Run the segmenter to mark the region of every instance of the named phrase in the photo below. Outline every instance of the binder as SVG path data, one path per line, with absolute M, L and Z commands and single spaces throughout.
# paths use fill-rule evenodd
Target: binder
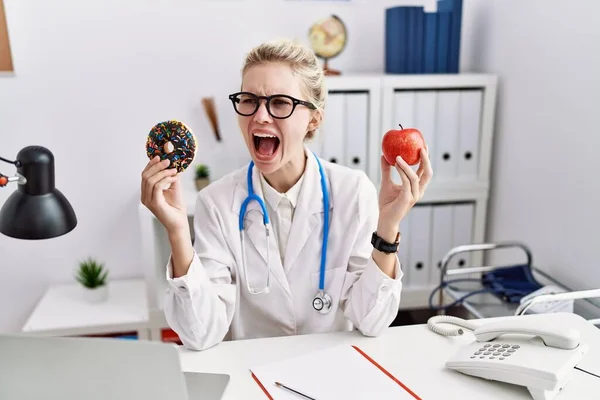
M 473 223 L 474 211 L 474 205 L 471 203 L 467 203 L 463 204 L 457 204 L 453 206 L 453 219 L 452 223 L 453 227 L 452 240 L 452 247 L 468 244 L 472 244 Z M 471 266 L 471 253 L 461 253 L 454 256 L 450 262 L 448 267 L 449 269 L 460 268 L 466 268 Z
M 437 98 L 435 90 L 415 91 L 415 109 L 414 111 L 415 127 L 420 130 L 429 149 L 429 157 L 433 171 L 436 172 L 436 160 L 433 156 L 435 153 L 436 143 L 435 145 L 436 115 Z M 434 177 L 436 176 L 434 172 Z
M 461 36 L 462 18 L 463 0 L 452 0 L 451 19 L 449 41 L 449 48 L 448 73 L 459 73 L 460 52 Z
M 438 73 L 449 73 L 449 60 L 450 42 L 452 6 L 451 0 L 443 0 L 438 1 L 437 22 L 437 62 L 436 64 Z
M 271 363 L 254 367 L 249 370 L 252 377 L 267 399 L 288 400 L 299 400 L 301 396 L 287 391 L 276 386 L 273 382 L 279 382 L 315 399 L 332 399 L 359 400 L 373 398 L 373 393 L 377 393 L 377 398 L 391 398 L 401 400 L 422 400 L 415 391 L 391 373 L 362 349 L 354 345 L 337 345 L 332 347 Z
M 367 157 L 368 127 L 368 93 L 349 93 L 345 95 L 345 125 L 346 129 L 345 136 L 345 165 L 353 168 L 357 168 L 367 172 Z
M 446 181 L 455 179 L 457 174 L 457 149 L 459 126 L 459 119 L 460 91 L 456 90 L 450 90 L 446 91 L 437 91 L 437 98 L 436 121 L 436 141 L 435 156 L 436 170 L 434 174 L 436 181 Z
M 330 93 L 328 99 L 328 111 L 323 121 L 322 136 L 322 158 L 331 162 L 344 164 L 344 146 L 345 118 L 345 94 L 341 93 Z
M 414 51 L 411 53 L 413 58 L 413 73 L 423 73 L 424 66 L 423 63 L 424 41 L 424 20 L 425 18 L 424 7 L 420 6 L 421 7 L 413 7 L 413 12 L 414 42 Z
M 453 246 L 453 213 L 454 207 L 450 204 L 438 205 L 433 206 L 432 217 L 432 233 L 431 254 L 432 266 L 429 277 L 429 281 L 431 286 L 439 284 L 441 271 L 442 261 L 445 255 L 450 251 Z
M 408 19 L 406 7 L 394 7 L 386 9 L 385 20 L 385 73 L 397 74 L 407 72 L 406 64 L 407 54 L 407 48 L 408 42 L 407 37 L 408 31 L 407 27 Z
M 430 252 L 431 234 L 431 216 L 432 206 L 428 205 L 416 205 L 411 210 L 409 244 L 410 286 L 416 288 L 429 287 L 429 271 L 431 268 L 431 256 Z
M 482 90 L 464 90 L 460 92 L 460 125 L 458 157 L 458 164 L 457 179 L 464 181 L 475 181 L 477 177 L 479 154 L 479 139 L 482 99 Z
M 401 237 L 397 253 L 400 264 L 401 269 L 403 273 L 402 281 L 404 286 L 408 288 L 411 284 L 410 275 L 411 277 L 410 270 L 409 245 L 408 245 L 411 234 L 410 231 L 410 224 L 411 212 L 409 211 L 405 217 L 401 220 L 399 228 L 399 232 L 401 233 Z
M 437 13 L 424 13 L 424 35 L 423 42 L 424 40 L 423 63 L 423 72 L 427 74 L 431 74 L 436 72 L 437 61 L 436 57 L 437 51 Z

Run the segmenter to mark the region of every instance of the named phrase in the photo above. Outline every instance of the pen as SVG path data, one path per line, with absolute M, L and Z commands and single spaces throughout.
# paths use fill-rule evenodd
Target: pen
M 281 387 L 287 390 L 297 394 L 307 399 L 313 400 L 317 400 L 296 390 L 286 386 L 283 384 L 279 382 L 275 382 L 276 386 Z

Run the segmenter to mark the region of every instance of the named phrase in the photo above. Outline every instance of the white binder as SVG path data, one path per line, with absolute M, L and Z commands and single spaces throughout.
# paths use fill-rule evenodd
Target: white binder
M 345 157 L 344 164 L 347 166 L 360 169 L 367 172 L 367 149 L 369 121 L 368 114 L 369 110 L 368 103 L 369 98 L 367 93 L 349 93 L 345 95 Z
M 344 137 L 346 133 L 345 124 L 345 94 L 341 93 L 330 93 L 328 99 L 327 110 L 322 125 L 321 134 L 322 144 L 322 158 L 328 161 L 343 164 L 345 160 L 344 157 L 345 142 Z
M 437 96 L 435 91 L 431 90 L 415 91 L 414 127 L 421 132 L 428 147 L 431 164 L 433 171 L 436 172 L 436 165 L 435 150 L 436 146 L 435 142 L 436 122 L 436 116 Z M 436 176 L 435 172 L 433 178 L 434 180 Z
M 415 92 L 413 91 L 404 90 L 395 92 L 394 97 L 394 107 L 393 120 L 390 125 L 389 129 L 400 129 L 399 125 L 405 128 L 414 127 L 415 121 L 414 117 L 415 101 Z
M 436 169 L 434 172 L 435 180 L 442 181 L 454 180 L 457 175 L 458 154 L 457 153 L 459 128 L 459 119 L 460 91 L 456 90 L 450 90 L 446 91 L 437 91 L 437 98 L 436 121 L 435 158 Z
M 431 254 L 430 250 L 431 236 L 431 222 L 432 206 L 428 205 L 416 205 L 411 209 L 409 242 L 410 288 L 423 288 L 429 286 L 429 271 L 431 268 Z
M 460 94 L 460 129 L 458 151 L 458 165 L 457 178 L 462 181 L 475 181 L 477 177 L 479 158 L 479 147 L 480 127 L 482 100 L 482 90 L 463 90 Z
M 457 204 L 453 206 L 453 222 L 452 220 L 453 230 L 452 247 L 468 244 L 472 244 L 473 238 L 472 234 L 473 232 L 474 205 L 469 203 L 467 204 Z M 449 269 L 458 268 L 465 268 L 471 266 L 471 253 L 461 253 L 454 256 L 450 262 L 448 267 Z
M 440 281 L 441 267 L 444 256 L 450 251 L 453 246 L 453 212 L 454 206 L 450 204 L 433 205 L 432 218 L 432 236 L 431 251 L 432 267 L 430 271 L 429 279 L 430 285 L 437 285 Z
M 407 287 L 411 285 L 410 275 L 411 266 L 410 268 L 409 247 L 409 242 L 411 234 L 410 227 L 411 210 L 401 221 L 399 228 L 400 234 L 401 232 L 401 237 L 398 249 L 398 257 L 403 274 L 402 282 L 404 287 Z

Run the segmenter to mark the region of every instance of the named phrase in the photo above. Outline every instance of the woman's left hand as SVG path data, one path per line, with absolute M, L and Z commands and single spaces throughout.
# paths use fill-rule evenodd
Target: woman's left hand
M 397 157 L 395 167 L 399 174 L 403 185 L 398 185 L 392 181 L 391 172 L 392 167 L 382 155 L 381 160 L 382 179 L 379 197 L 379 205 L 380 211 L 377 231 L 379 236 L 388 242 L 393 243 L 396 237 L 399 227 L 400 222 L 417 201 L 422 198 L 429 183 L 432 177 L 433 173 L 428 155 L 428 149 L 422 149 L 421 152 L 419 166 L 416 172 L 400 157 Z

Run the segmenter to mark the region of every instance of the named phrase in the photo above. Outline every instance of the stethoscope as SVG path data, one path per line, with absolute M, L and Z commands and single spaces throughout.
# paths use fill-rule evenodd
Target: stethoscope
M 254 192 L 252 180 L 252 170 L 255 162 L 251 161 L 248 168 L 247 175 L 248 195 L 242 204 L 239 217 L 239 226 L 242 251 L 242 265 L 246 279 L 246 283 L 248 291 L 253 294 L 265 294 L 269 293 L 270 272 L 269 260 L 270 262 L 269 241 L 269 218 L 264 201 L 258 196 Z M 246 262 L 245 245 L 245 235 L 243 222 L 248 204 L 254 199 L 260 206 L 263 214 L 263 223 L 265 227 L 267 246 L 267 276 L 265 288 L 260 289 L 255 289 L 251 287 L 248 277 Z M 323 196 L 324 218 L 324 232 L 322 242 L 319 287 L 319 291 L 314 298 L 312 302 L 313 308 L 320 313 L 325 314 L 329 312 L 331 308 L 332 302 L 331 296 L 324 291 L 327 244 L 329 229 L 329 197 L 324 170 L 318 158 L 313 153 L 319 168 L 321 187 Z

